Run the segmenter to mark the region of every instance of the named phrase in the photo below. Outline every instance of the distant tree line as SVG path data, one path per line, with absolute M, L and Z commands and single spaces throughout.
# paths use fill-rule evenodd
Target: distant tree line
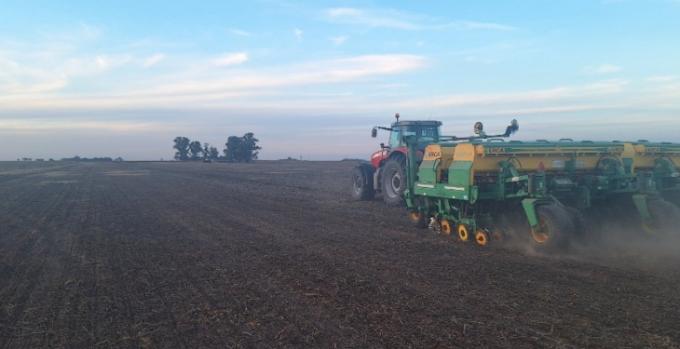
M 124 161 L 122 157 L 118 157 L 114 159 L 110 157 L 95 157 L 91 158 L 83 157 L 77 155 L 69 158 L 63 158 L 57 161 L 65 161 L 88 162 L 120 162 Z M 42 158 L 38 158 L 34 159 L 25 157 L 17 159 L 17 161 L 31 161 L 42 162 L 47 161 Z M 52 162 L 56 160 L 50 158 L 48 161 Z
M 241 137 L 235 136 L 229 136 L 221 155 L 216 147 L 214 147 L 207 143 L 202 144 L 198 140 L 192 141 L 186 137 L 179 136 L 175 138 L 173 148 L 175 151 L 174 159 L 179 161 L 216 160 L 220 160 L 232 162 L 249 162 L 258 158 L 259 151 L 262 148 L 257 144 L 259 141 L 252 132 L 248 132 Z
M 76 155 L 76 156 L 69 158 L 63 158 L 59 161 L 68 161 L 89 162 L 114 162 L 112 161 L 120 162 L 125 161 L 120 157 L 118 157 L 114 159 L 110 157 L 95 157 L 91 158 L 83 157 Z

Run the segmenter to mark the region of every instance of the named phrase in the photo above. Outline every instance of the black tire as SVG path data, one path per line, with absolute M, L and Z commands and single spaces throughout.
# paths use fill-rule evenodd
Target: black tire
M 357 201 L 373 200 L 375 192 L 373 186 L 373 169 L 367 164 L 362 164 L 355 167 L 352 172 L 352 186 L 351 195 L 353 199 Z
M 677 206 L 670 202 L 662 199 L 652 199 L 647 202 L 648 211 L 651 217 L 651 224 L 646 225 L 645 229 L 651 232 L 665 235 L 667 234 L 671 234 L 675 231 L 679 230 L 677 226 L 680 222 L 680 210 Z
M 427 228 L 428 228 L 429 223 L 427 217 L 423 214 L 419 212 L 415 211 L 411 211 L 408 216 L 409 220 L 414 227 L 422 229 Z
M 381 179 L 383 199 L 386 205 L 391 206 L 400 206 L 404 204 L 403 195 L 407 185 L 404 162 L 403 159 L 395 158 L 387 161 L 382 168 L 382 177 Z
M 538 250 L 548 252 L 559 251 L 567 249 L 570 241 L 570 236 L 574 230 L 574 226 L 571 219 L 570 215 L 566 209 L 559 205 L 552 204 L 538 206 L 536 210 L 539 222 L 539 228 L 531 229 L 531 234 L 534 245 Z

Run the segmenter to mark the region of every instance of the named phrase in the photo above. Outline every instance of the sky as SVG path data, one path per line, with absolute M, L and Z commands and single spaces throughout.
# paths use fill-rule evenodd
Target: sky
M 172 138 L 184 136 L 223 148 L 227 137 L 252 131 L 260 141 L 262 159 L 296 158 L 313 159 L 367 158 L 388 135 L 369 138 L 372 125 L 389 125 L 397 111 L 406 120 L 442 120 L 444 135 L 471 135 L 474 122 L 483 120 L 487 131 L 502 130 L 513 117 L 521 122 L 517 139 L 569 138 L 595 140 L 635 140 L 680 141 L 680 0 L 464 1 L 89 1 L 2 1 L 0 15 L 0 134 L 6 146 L 0 147 L 0 160 L 13 160 L 20 157 L 57 158 L 75 156 L 120 156 L 129 160 L 172 159 Z

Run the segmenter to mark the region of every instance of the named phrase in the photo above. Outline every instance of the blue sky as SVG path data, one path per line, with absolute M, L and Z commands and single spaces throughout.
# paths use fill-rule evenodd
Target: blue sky
M 443 121 L 445 134 L 469 135 L 474 121 L 485 121 L 487 129 L 502 128 L 512 118 L 519 118 L 522 128 L 517 138 L 640 139 L 680 141 L 680 0 L 501 1 L 454 2 L 450 1 L 258 1 L 240 2 L 210 1 L 3 1 L 0 17 L 0 135 L 10 146 L 0 148 L 0 159 L 9 160 L 19 157 L 122 156 L 127 159 L 171 158 L 171 139 L 180 134 L 222 147 L 227 136 L 252 131 L 262 140 L 262 159 L 302 156 L 307 159 L 338 159 L 346 157 L 367 157 L 379 141 L 369 138 L 370 126 L 389 123 L 396 111 L 406 119 L 434 119 Z

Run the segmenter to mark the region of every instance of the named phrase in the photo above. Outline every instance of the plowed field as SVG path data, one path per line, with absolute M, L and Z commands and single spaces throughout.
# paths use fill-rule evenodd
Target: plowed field
M 351 162 L 303 162 L 293 161 L 244 164 L 162 163 L 87 164 L 83 163 L 0 164 L 0 348 L 68 347 L 73 348 L 217 348 L 260 347 L 401 348 L 503 347 L 680 348 L 680 262 L 671 254 L 655 257 L 652 250 L 631 248 L 601 255 L 592 247 L 585 255 L 543 256 L 504 246 L 481 248 L 410 227 L 401 208 L 387 208 L 381 202 L 350 202 L 348 191 Z

